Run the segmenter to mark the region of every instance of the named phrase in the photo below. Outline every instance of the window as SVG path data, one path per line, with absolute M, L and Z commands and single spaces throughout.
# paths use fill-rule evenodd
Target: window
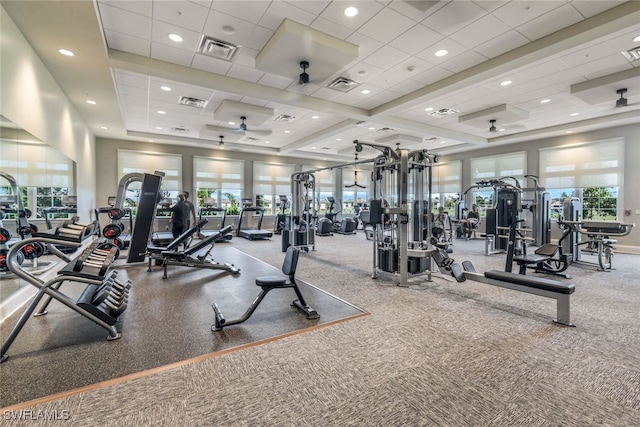
M 182 156 L 179 154 L 173 154 L 135 151 L 118 149 L 118 181 L 124 176 L 131 173 L 153 173 L 156 171 L 164 172 L 165 175 L 162 180 L 162 197 L 175 199 L 178 193 L 182 191 Z M 141 182 L 135 182 L 128 186 L 126 197 L 125 207 L 131 206 L 135 206 L 137 203 L 141 186 Z
M 196 205 L 200 207 L 204 206 L 204 199 L 215 199 L 216 206 L 226 208 L 228 214 L 237 214 L 242 195 L 242 191 L 244 183 L 244 162 L 237 160 L 217 159 L 194 156 L 194 164 L 193 168 L 194 178 L 194 185 L 196 189 Z
M 334 196 L 336 188 L 336 171 L 327 169 L 325 170 L 313 172 L 315 179 L 315 193 L 314 198 L 316 198 L 318 213 L 325 214 L 327 207 L 327 197 Z M 302 171 L 312 170 L 318 168 L 318 166 L 304 165 L 302 167 Z
M 516 185 L 516 179 L 519 185 L 522 185 L 526 171 L 526 151 L 477 158 L 470 159 L 471 181 L 475 183 L 480 181 L 503 180 L 509 184 Z M 494 190 L 490 187 L 474 189 L 467 197 L 467 205 L 470 206 L 475 203 L 477 206 L 481 216 L 485 216 L 486 209 L 492 208 L 494 203 Z
M 432 203 L 432 211 L 437 213 L 437 208 L 442 205 L 449 215 L 454 216 L 456 211 L 455 206 L 460 197 L 462 182 L 462 161 L 448 162 L 450 163 L 435 164 L 432 168 Z
M 75 187 L 75 171 L 74 162 L 56 150 L 42 143 L 4 143 L 0 144 L 0 169 L 14 178 L 19 188 L 19 192 L 24 207 L 31 209 L 38 218 L 43 218 L 42 209 L 53 207 L 64 207 L 66 197 L 72 194 Z M 13 191 L 7 183 L 3 182 L 0 193 L 12 195 Z M 56 216 L 65 218 L 70 215 L 62 213 Z
M 359 164 L 354 167 L 347 167 L 342 170 L 343 199 L 342 210 L 343 213 L 354 213 L 355 211 L 354 206 L 358 204 L 363 206 L 368 203 L 372 189 L 371 175 L 372 171 L 372 166 L 367 164 Z M 355 173 L 357 170 L 357 184 L 366 187 L 362 188 L 354 186 L 355 182 Z
M 596 219 L 615 220 L 618 216 L 618 190 L 623 184 L 624 139 L 614 139 L 604 141 L 544 149 L 540 149 L 540 179 L 542 184 L 551 194 L 552 216 L 557 218 L 561 209 L 563 199 L 567 197 L 577 197 L 581 200 L 583 208 L 582 215 L 584 219 Z
M 254 180 L 253 187 L 259 205 L 265 208 L 265 214 L 275 213 L 275 207 L 279 200 L 279 195 L 286 195 L 291 198 L 291 175 L 295 172 L 295 167 L 291 165 L 271 164 L 258 162 L 254 162 L 253 167 Z

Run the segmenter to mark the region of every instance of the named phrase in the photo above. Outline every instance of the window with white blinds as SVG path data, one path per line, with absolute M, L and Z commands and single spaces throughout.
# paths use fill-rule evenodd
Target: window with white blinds
M 274 207 L 279 200 L 279 195 L 286 195 L 290 198 L 292 193 L 291 186 L 291 176 L 295 170 L 295 165 L 274 164 L 254 162 L 253 167 L 254 182 L 253 183 L 253 191 L 257 198 L 259 198 L 261 204 L 265 209 L 266 214 L 275 213 Z
M 471 178 L 472 182 L 484 180 L 499 179 L 507 177 L 515 177 L 522 184 L 526 173 L 526 167 L 527 159 L 525 151 L 497 155 L 475 158 L 470 159 Z
M 240 160 L 218 159 L 204 157 L 194 156 L 193 165 L 193 180 L 197 193 L 196 199 L 200 205 L 201 199 L 210 198 L 216 199 L 216 206 L 227 206 L 240 201 L 244 184 L 244 161 Z
M 336 170 L 331 170 L 327 169 L 325 170 L 313 172 L 315 179 L 315 192 L 317 193 L 333 195 L 335 193 L 336 185 Z M 302 167 L 302 171 L 312 170 L 319 167 L 318 166 L 304 165 Z
M 56 187 L 75 188 L 74 169 L 74 162 L 55 149 L 44 144 L 23 144 L 1 141 L 0 146 L 0 169 L 14 178 L 20 187 Z
M 578 145 L 541 149 L 539 153 L 540 175 L 541 185 L 549 189 L 572 188 L 607 187 L 618 187 L 623 185 L 623 175 L 625 143 L 623 139 L 616 139 Z
M 118 181 L 125 175 L 136 172 L 141 173 L 153 173 L 156 171 L 161 171 L 165 173 L 162 183 L 163 190 L 168 191 L 182 191 L 182 155 L 178 154 L 173 154 L 146 152 L 118 149 Z
M 432 166 L 432 193 L 462 193 L 462 161 L 455 161 L 447 163 L 439 163 Z

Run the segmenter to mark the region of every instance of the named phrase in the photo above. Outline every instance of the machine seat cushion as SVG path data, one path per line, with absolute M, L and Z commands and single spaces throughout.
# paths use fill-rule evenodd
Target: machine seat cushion
M 285 278 L 281 276 L 260 276 L 255 279 L 255 284 L 258 286 L 265 286 L 282 285 L 286 284 L 286 278 Z
M 542 255 L 549 257 L 551 257 L 555 255 L 555 254 L 559 249 L 557 245 L 553 244 L 545 244 L 535 250 L 535 254 Z
M 544 278 L 535 277 L 495 270 L 485 271 L 485 277 L 492 279 L 499 280 L 520 285 L 558 293 L 565 294 L 572 294 L 575 290 L 575 284 L 568 284 L 557 281 Z
M 534 254 L 523 254 L 525 255 L 521 255 L 515 256 L 513 257 L 513 261 L 517 262 L 519 264 L 536 264 L 544 261 L 548 259 L 550 257 L 546 255 Z

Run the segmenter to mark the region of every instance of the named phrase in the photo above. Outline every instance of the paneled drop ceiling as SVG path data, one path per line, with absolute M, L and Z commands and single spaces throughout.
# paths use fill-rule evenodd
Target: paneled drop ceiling
M 622 53 L 640 47 L 640 1 L 547 0 L 543 1 L 454 1 L 203 0 L 183 1 L 151 0 L 74 1 L 3 1 L 3 6 L 15 21 L 98 137 L 140 140 L 216 148 L 220 136 L 224 136 L 226 149 L 336 160 L 352 159 L 354 139 L 446 153 L 640 122 L 640 61 Z M 309 84 L 300 84 L 301 61 L 308 61 Z M 617 90 L 625 88 L 626 106 L 616 108 Z M 56 52 L 61 47 L 77 52 L 71 59 Z M 346 7 L 358 8 L 356 16 L 345 16 Z M 171 41 L 170 34 L 180 35 L 181 42 Z M 240 129 L 242 115 L 247 129 Z M 488 130 L 495 119 L 495 133 Z M 87 104 L 89 97 L 98 104 Z M 447 55 L 435 56 L 444 49 Z

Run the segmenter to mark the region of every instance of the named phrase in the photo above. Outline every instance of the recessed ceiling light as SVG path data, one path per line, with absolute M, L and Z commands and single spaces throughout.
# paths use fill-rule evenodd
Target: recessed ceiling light
M 512 84 L 512 81 L 511 80 L 507 80 L 502 82 L 499 84 L 502 86 L 507 86 Z
M 375 127 L 369 127 L 368 130 L 375 130 Z
M 164 128 L 160 127 L 157 127 L 154 129 L 158 130 L 162 130 Z
M 340 138 L 336 138 L 336 141 L 342 141 L 342 139 Z
M 171 91 L 172 89 L 170 87 L 166 86 L 161 86 L 160 89 L 164 91 Z
M 544 99 L 539 102 L 541 103 L 548 103 L 552 100 L 548 99 Z
M 149 142 L 154 142 L 154 140 L 153 139 L 149 139 Z
M 360 92 L 363 94 L 370 94 L 371 92 L 370 90 L 366 89 L 365 89 Z
M 567 134 L 569 134 L 573 133 L 573 131 L 566 131 Z
M 157 113 L 162 115 L 166 114 L 166 112 L 161 110 L 158 110 Z
M 320 117 L 318 116 L 313 116 L 310 118 L 314 119 L 318 119 Z
M 429 112 L 434 110 L 434 108 L 432 107 L 428 107 L 424 109 L 426 110 L 425 111 Z
M 71 57 L 75 56 L 74 52 L 71 51 L 66 49 L 59 49 L 58 52 L 63 55 Z
M 640 35 L 638 36 L 637 36 L 634 38 L 633 39 L 634 42 L 640 42 Z
M 96 105 L 96 101 L 90 100 L 86 100 L 86 103 L 93 105 Z
M 271 142 L 267 140 L 266 139 L 265 144 L 269 144 Z
M 232 121 L 228 122 L 229 125 L 235 125 L 236 123 Z
M 291 132 L 289 130 L 285 130 L 284 133 L 288 133 L 287 134 Z
M 311 148 L 315 150 L 316 149 L 318 148 L 314 146 L 312 147 Z
M 435 56 L 440 57 L 444 56 L 448 54 L 448 50 L 444 49 L 442 49 L 435 52 Z
M 173 33 L 168 35 L 169 39 L 175 42 L 181 42 L 183 41 L 183 37 L 178 34 Z
M 441 143 L 442 144 L 446 143 L 446 141 L 442 140 Z
M 576 112 L 577 113 L 571 113 L 570 116 L 577 116 L 580 114 Z
M 347 7 L 344 11 L 344 14 L 349 17 L 352 17 L 357 15 L 358 13 L 358 9 L 355 7 L 349 6 L 351 7 Z
M 105 126 L 101 126 L 101 129 L 105 130 L 109 129 Z
M 499 127 L 498 132 L 502 132 L 506 130 L 504 128 L 500 128 Z

